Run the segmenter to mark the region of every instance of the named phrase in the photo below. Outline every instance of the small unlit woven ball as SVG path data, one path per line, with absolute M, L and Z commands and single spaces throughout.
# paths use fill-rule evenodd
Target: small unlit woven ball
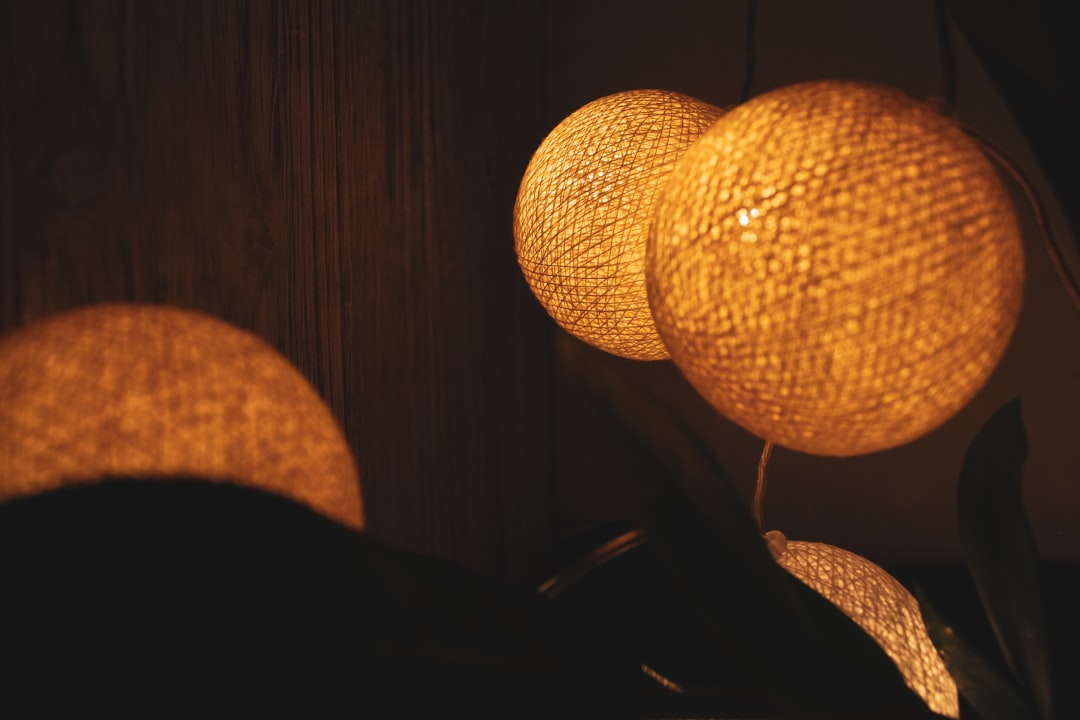
M 648 360 L 668 358 L 649 311 L 644 272 L 646 238 L 656 198 L 680 154 L 724 112 L 713 106 L 681 94 L 659 90 L 637 90 L 610 95 L 587 104 L 566 118 L 547 136 L 533 156 L 522 179 L 514 211 L 514 235 L 519 264 L 531 288 L 553 319 L 571 334 L 610 353 L 634 359 Z
M 858 555 L 831 545 L 812 542 L 786 541 L 786 547 L 777 559 L 778 563 L 799 580 L 837 606 L 877 642 L 898 667 L 908 687 L 922 698 L 932 711 L 953 718 L 960 717 L 957 687 L 929 637 L 916 600 L 898 581 L 880 567 Z
M 824 81 L 791 86 L 762 95 L 722 116 L 679 160 L 659 202 L 648 248 L 649 295 L 656 325 L 676 364 L 695 388 L 723 414 L 752 432 L 785 447 L 816 454 L 842 456 L 879 451 L 911 441 L 947 421 L 982 387 L 1003 354 L 1016 324 L 1022 298 L 1024 263 L 1020 229 L 1010 199 L 989 160 L 961 129 L 928 106 L 891 89 L 854 82 Z
M 164 306 L 136 305 L 99 305 L 68 312 L 29 324 L 0 339 L 0 501 L 106 477 L 194 477 L 243 485 L 286 496 L 357 530 L 364 526 L 360 481 L 348 444 L 329 408 L 301 374 L 265 342 L 248 333 L 200 313 Z

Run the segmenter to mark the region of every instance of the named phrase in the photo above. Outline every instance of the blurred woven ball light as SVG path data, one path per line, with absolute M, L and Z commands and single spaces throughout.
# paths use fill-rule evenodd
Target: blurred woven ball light
M 674 361 L 695 388 L 723 414 L 762 438 L 807 453 L 842 456 L 874 452 L 909 442 L 949 420 L 982 387 L 1003 354 L 1015 326 L 1021 304 L 1024 268 L 1020 229 L 1010 199 L 988 159 L 963 131 L 931 108 L 892 89 L 862 83 L 823 81 L 791 86 L 762 95 L 722 116 L 679 160 L 658 203 L 648 247 L 648 293 L 657 328 Z
M 957 687 L 929 636 L 916 600 L 899 582 L 879 566 L 858 555 L 831 545 L 813 542 L 788 541 L 776 530 L 766 534 L 777 562 L 792 575 L 836 606 L 872 637 L 897 666 L 909 688 L 917 694 L 933 712 L 953 718 L 959 718 L 959 704 Z
M 645 247 L 655 202 L 678 157 L 724 112 L 720 109 L 682 94 L 657 89 L 621 92 L 590 102 L 566 118 L 547 136 L 533 156 L 522 179 L 514 210 L 514 235 L 519 264 L 530 287 L 552 318 L 569 333 L 607 352 L 633 359 L 650 360 L 668 358 L 649 311 L 645 279 Z
M 334 416 L 305 378 L 270 346 L 254 336 L 211 317 L 173 307 L 117 304 L 83 308 L 34 322 L 0 339 L 0 501 L 106 477 L 190 476 L 247 486 L 286 496 L 356 530 L 364 526 L 360 481 L 352 455 Z

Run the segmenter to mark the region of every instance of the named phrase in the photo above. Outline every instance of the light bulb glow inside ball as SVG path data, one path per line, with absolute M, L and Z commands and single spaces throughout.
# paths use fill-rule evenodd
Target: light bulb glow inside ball
M 259 338 L 207 315 L 165 306 L 115 304 L 81 308 L 37 321 L 0 338 L 0 501 L 106 477 L 192 477 L 238 484 L 284 495 L 356 530 L 365 526 L 360 482 L 351 451 L 332 413 L 303 376 L 284 358 Z
M 614 94 L 591 102 L 570 115 L 547 136 L 533 156 L 522 179 L 514 209 L 514 235 L 519 264 L 530 287 L 552 318 L 565 330 L 600 349 L 632 359 L 649 360 L 668 358 L 649 311 L 644 272 L 646 239 L 655 201 L 663 184 L 681 153 L 724 112 L 720 109 L 684 95 L 663 90 L 638 90 Z
M 984 384 L 1002 356 L 1016 324 L 1022 299 L 1024 263 L 1020 229 L 1011 202 L 990 161 L 961 129 L 929 107 L 891 89 L 854 82 L 824 81 L 791 86 L 762 95 L 724 115 L 680 158 L 659 201 L 648 245 L 647 286 L 657 328 L 677 365 L 695 388 L 726 417 L 774 443 L 813 454 L 843 456 L 874 452 L 906 443 L 941 425 L 963 407 Z
M 958 688 L 929 637 L 916 600 L 899 582 L 879 566 L 858 555 L 834 546 L 815 542 L 786 541 L 780 533 L 772 530 L 766 537 L 778 563 L 796 578 L 835 605 L 876 641 L 899 669 L 908 687 L 922 698 L 932 711 L 953 718 L 959 718 Z

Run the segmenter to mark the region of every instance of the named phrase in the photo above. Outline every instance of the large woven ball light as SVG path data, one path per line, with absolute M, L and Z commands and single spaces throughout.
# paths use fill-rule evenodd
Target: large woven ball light
M 192 476 L 248 486 L 286 496 L 356 530 L 364 526 L 360 482 L 349 447 L 331 412 L 304 377 L 271 347 L 254 336 L 206 315 L 170 307 L 116 304 L 83 308 L 34 322 L 0 339 L 0 501 L 109 476 Z
M 831 545 L 812 542 L 786 541 L 780 533 L 771 531 L 770 544 L 779 564 L 796 578 L 835 605 L 873 638 L 898 667 L 908 687 L 922 698 L 932 711 L 953 718 L 959 717 L 958 688 L 929 637 L 916 600 L 899 582 L 879 566 L 858 555 Z
M 569 333 L 605 351 L 631 359 L 650 360 L 668 358 L 649 311 L 644 272 L 646 238 L 657 196 L 680 154 L 724 112 L 720 109 L 682 94 L 657 89 L 621 92 L 591 102 L 570 115 L 547 136 L 533 156 L 522 179 L 514 211 L 514 236 L 519 263 L 531 289 L 554 320 Z
M 962 130 L 928 106 L 892 89 L 854 82 L 824 81 L 796 85 L 767 93 L 727 113 L 680 158 L 659 201 L 648 247 L 649 298 L 659 332 L 682 373 L 720 412 L 753 433 L 786 447 L 814 454 L 843 456 L 874 452 L 909 442 L 947 421 L 982 387 L 1001 357 L 1015 327 L 1022 299 L 1024 263 L 1020 229 L 1009 197 L 987 157 Z

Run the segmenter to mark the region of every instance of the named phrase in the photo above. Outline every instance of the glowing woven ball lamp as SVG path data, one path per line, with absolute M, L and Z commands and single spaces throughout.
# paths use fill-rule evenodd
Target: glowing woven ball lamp
M 959 704 L 957 687 L 929 637 L 916 600 L 898 581 L 880 567 L 858 555 L 828 544 L 787 540 L 776 530 L 767 534 L 770 547 L 779 564 L 803 583 L 838 607 L 878 643 L 899 669 L 908 687 L 922 698 L 932 711 L 953 718 L 959 718 Z
M 1015 327 L 1022 299 L 1024 263 L 1020 229 L 1009 197 L 986 156 L 962 130 L 929 107 L 891 89 L 853 82 L 825 81 L 796 85 L 767 93 L 725 114 L 680 158 L 660 199 L 648 245 L 648 293 L 657 328 L 672 357 L 690 383 L 724 415 L 763 438 L 807 453 L 842 456 L 874 452 L 909 442 L 947 421 L 982 387 L 1000 359 Z
M 286 496 L 356 530 L 364 526 L 360 482 L 349 447 L 331 412 L 305 378 L 270 346 L 248 333 L 200 313 L 165 306 L 101 305 L 71 311 L 35 322 L 0 339 L 0 500 L 35 494 L 69 484 L 89 482 L 105 476 L 190 476 L 248 486 Z
M 515 245 L 520 266 L 534 294 L 556 322 L 571 334 L 605 351 L 631 359 L 650 360 L 668 358 L 649 311 L 644 271 L 646 241 L 655 201 L 678 156 L 724 112 L 692 97 L 661 90 L 638 90 L 614 94 L 588 103 L 565 119 L 545 139 L 532 157 L 521 182 L 514 210 Z

